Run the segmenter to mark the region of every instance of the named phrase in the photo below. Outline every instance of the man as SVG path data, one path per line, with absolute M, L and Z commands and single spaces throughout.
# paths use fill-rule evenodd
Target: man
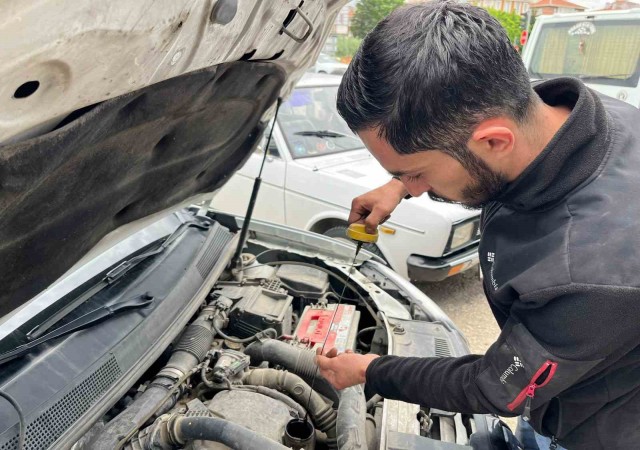
M 577 79 L 559 78 L 531 86 L 524 65 L 500 25 L 484 11 L 467 4 L 434 2 L 396 10 L 366 37 L 345 74 L 337 96 L 340 113 L 378 161 L 395 177 L 389 183 L 354 200 L 349 221 L 363 221 L 370 230 L 383 221 L 406 195 L 417 196 L 425 192 L 434 199 L 483 208 L 480 253 L 485 292 L 502 333 L 485 355 L 443 358 L 410 358 L 330 352 L 317 358 L 322 375 L 338 388 L 365 382 L 368 392 L 444 410 L 524 416 L 538 433 L 535 439 L 554 449 L 558 444 L 569 449 L 640 449 L 640 111 L 626 104 L 594 93 Z

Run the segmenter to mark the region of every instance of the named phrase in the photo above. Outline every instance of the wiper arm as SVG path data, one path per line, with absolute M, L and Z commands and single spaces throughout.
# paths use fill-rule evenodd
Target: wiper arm
M 350 137 L 355 138 L 349 135 L 338 132 L 327 130 L 309 130 L 307 131 L 302 131 L 293 133 L 296 135 L 307 136 L 311 136 L 323 138 L 335 138 Z
M 604 74 L 600 75 L 578 75 L 577 77 L 582 80 L 604 79 L 610 79 L 623 80 L 629 77 L 631 75 L 629 74 Z M 618 78 L 620 77 L 626 77 L 624 78 Z
M 108 318 L 126 311 L 134 309 L 141 309 L 151 304 L 154 298 L 148 293 L 136 297 L 100 307 L 68 323 L 45 335 L 26 344 L 17 347 L 13 350 L 0 354 L 0 364 L 7 362 L 25 354 L 35 347 L 43 343 L 62 336 L 84 329 L 101 322 Z
M 104 277 L 51 317 L 28 332 L 26 336 L 30 340 L 36 339 L 43 335 L 54 325 L 77 307 L 106 287 L 111 285 L 123 277 L 126 273 L 145 260 L 163 252 L 189 227 L 196 227 L 205 230 L 209 228 L 209 222 L 189 221 L 183 223 L 171 234 L 164 241 L 161 245 L 134 257 L 124 261 L 108 272 Z

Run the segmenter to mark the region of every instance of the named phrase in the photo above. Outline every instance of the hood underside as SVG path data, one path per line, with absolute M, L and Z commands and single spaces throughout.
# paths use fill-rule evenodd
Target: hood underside
M 42 136 L 0 147 L 0 286 L 0 315 L 9 312 L 44 289 L 65 272 L 105 235 L 124 224 L 172 206 L 196 194 L 214 191 L 243 163 L 262 135 L 265 124 L 260 121 L 264 112 L 273 105 L 286 79 L 285 73 L 277 65 L 263 62 L 232 62 L 185 74 L 109 100 L 85 109 L 79 117 L 64 122 L 56 129 Z

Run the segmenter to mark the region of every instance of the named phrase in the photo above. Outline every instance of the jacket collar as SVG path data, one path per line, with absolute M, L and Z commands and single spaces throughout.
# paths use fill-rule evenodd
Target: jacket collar
M 597 170 L 608 150 L 609 138 L 609 126 L 606 112 L 598 96 L 584 85 L 580 80 L 572 78 L 558 78 L 537 85 L 533 88 L 545 103 L 552 106 L 561 105 L 569 106 L 572 110 L 569 117 L 540 154 L 515 181 L 509 184 L 496 200 L 514 210 L 529 211 L 545 209 L 562 200 L 585 181 Z

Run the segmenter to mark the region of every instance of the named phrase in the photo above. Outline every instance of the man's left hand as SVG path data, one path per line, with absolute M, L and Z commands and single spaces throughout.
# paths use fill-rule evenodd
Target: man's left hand
M 333 348 L 324 355 L 321 354 L 321 349 L 317 349 L 316 355 L 316 362 L 320 370 L 320 374 L 336 388 L 339 390 L 352 386 L 365 383 L 366 379 L 365 374 L 370 363 L 380 356 L 375 354 L 360 355 L 349 350 L 339 355 L 337 349 Z

